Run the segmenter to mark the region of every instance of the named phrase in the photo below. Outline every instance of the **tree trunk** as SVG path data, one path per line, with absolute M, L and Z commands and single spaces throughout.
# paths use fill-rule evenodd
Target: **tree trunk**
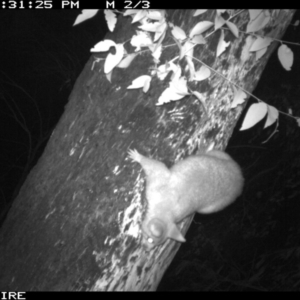
M 276 45 L 272 43 L 262 58 L 255 60 L 255 55 L 248 51 L 255 38 L 242 32 L 236 39 L 229 31 L 225 31 L 226 40 L 231 40 L 231 46 L 217 58 L 216 49 L 220 35 L 220 30 L 209 37 L 207 44 L 195 47 L 193 55 L 216 71 L 209 79 L 196 84 L 192 83 L 193 89 L 202 93 L 206 98 L 207 114 L 198 98 L 189 96 L 181 100 L 159 106 L 155 105 L 161 93 L 168 85 L 168 80 L 161 81 L 153 77 L 149 93 L 143 93 L 140 89 L 132 90 L 126 89 L 137 76 L 150 73 L 152 58 L 148 50 L 137 56 L 128 69 L 114 69 L 111 84 L 106 78 L 103 71 L 103 61 L 95 62 L 95 57 L 105 57 L 105 54 L 93 54 L 76 83 L 65 111 L 51 137 L 43 155 L 30 173 L 11 209 L 0 233 L 0 290 L 154 290 L 181 244 L 170 240 L 161 246 L 147 252 L 141 244 L 140 226 L 145 208 L 143 173 L 139 165 L 131 162 L 127 157 L 127 150 L 136 148 L 143 155 L 156 158 L 170 166 L 176 160 L 212 144 L 218 149 L 224 149 L 244 105 L 240 105 L 234 109 L 229 108 L 233 98 L 230 81 L 251 92 L 255 87 L 269 57 Z M 209 11 L 202 15 L 193 18 L 194 10 L 167 10 L 168 21 L 188 32 L 201 20 L 214 20 L 216 11 Z M 283 10 L 278 13 L 270 11 L 274 18 L 260 33 L 278 39 L 282 36 L 292 17 L 294 11 Z M 115 31 L 105 37 L 119 43 L 127 41 L 135 34 L 136 24 L 131 24 L 131 18 L 120 16 Z M 169 29 L 162 45 L 169 45 L 161 61 L 167 61 L 179 54 Z M 233 21 L 244 32 L 249 19 L 249 15 L 245 9 Z M 182 231 L 186 232 L 191 220 L 191 216 L 182 223 Z M 183 58 L 180 63 L 183 67 L 187 63 Z M 198 69 L 202 64 L 194 62 Z

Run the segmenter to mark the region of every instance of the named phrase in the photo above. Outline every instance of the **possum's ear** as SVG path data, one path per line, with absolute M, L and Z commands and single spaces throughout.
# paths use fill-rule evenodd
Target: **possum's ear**
M 180 242 L 184 242 L 186 241 L 185 239 L 178 228 L 175 224 L 172 224 L 172 227 L 171 225 L 168 233 L 168 237 L 175 240 Z

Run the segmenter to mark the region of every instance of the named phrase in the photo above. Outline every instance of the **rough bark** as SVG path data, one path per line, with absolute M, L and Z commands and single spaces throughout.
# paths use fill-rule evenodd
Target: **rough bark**
M 229 109 L 233 94 L 229 83 L 216 74 L 208 81 L 193 87 L 206 96 L 207 116 L 200 102 L 193 97 L 161 106 L 154 106 L 159 96 L 168 85 L 167 81 L 152 80 L 152 89 L 146 94 L 138 90 L 126 90 L 132 80 L 148 72 L 152 60 L 149 52 L 137 57 L 128 69 L 117 69 L 113 72 L 112 83 L 108 82 L 103 73 L 103 61 L 94 65 L 94 57 L 101 57 L 101 53 L 92 56 L 77 81 L 64 113 L 52 135 L 43 155 L 26 180 L 1 230 L 0 243 L 0 290 L 154 290 L 179 247 L 178 243 L 171 241 L 149 252 L 141 246 L 140 226 L 146 205 L 143 192 L 144 182 L 141 168 L 127 159 L 127 150 L 134 147 L 142 154 L 164 161 L 167 165 L 212 143 L 219 149 L 224 149 L 243 108 Z M 267 61 L 276 44 L 272 44 L 265 55 L 258 61 L 248 52 L 252 38 L 242 33 L 237 40 L 227 31 L 226 34 L 232 43 L 229 49 L 217 59 L 215 53 L 219 33 L 214 34 L 206 45 L 195 49 L 194 55 L 228 79 L 251 92 L 256 85 Z M 168 10 L 168 19 L 188 32 L 202 18 L 192 18 L 193 10 Z M 263 30 L 271 37 L 281 38 L 295 11 L 280 11 L 274 22 Z M 115 32 L 106 36 L 118 43 L 128 40 L 135 33 L 130 18 L 120 17 Z M 244 30 L 249 19 L 248 12 L 244 11 L 237 18 L 236 24 Z M 178 47 L 169 47 L 162 61 L 178 55 Z M 191 218 L 182 223 L 183 233 L 188 229 Z M 175 44 L 169 34 L 163 44 Z M 214 11 L 205 14 L 205 19 L 213 20 Z

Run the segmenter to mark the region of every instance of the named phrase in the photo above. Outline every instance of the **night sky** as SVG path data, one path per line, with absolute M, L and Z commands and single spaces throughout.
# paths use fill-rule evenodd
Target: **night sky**
M 31 168 L 35 165 L 64 109 L 76 80 L 91 55 L 90 49 L 103 38 L 107 30 L 102 11 L 95 17 L 76 26 L 72 26 L 80 10 L 57 10 L 45 11 L 21 10 L 15 11 L 1 10 L 0 15 L 0 35 L 1 45 L 0 68 L 0 177 L 0 211 L 5 209 L 16 195 Z M 278 230 L 271 233 L 269 237 L 287 246 L 287 242 L 282 240 L 286 232 L 299 225 L 299 221 L 287 222 L 287 220 L 299 219 L 300 209 L 287 186 L 282 181 L 283 176 L 290 184 L 297 181 L 293 179 L 288 180 L 288 176 L 300 175 L 300 163 L 297 158 L 300 153 L 298 126 L 295 120 L 281 115 L 278 131 L 267 143 L 263 143 L 272 133 L 275 127 L 263 130 L 262 122 L 249 131 L 239 132 L 240 121 L 228 147 L 228 152 L 240 163 L 245 174 L 246 182 L 245 190 L 250 193 L 240 203 L 250 210 L 251 200 L 257 199 L 251 203 L 256 206 L 260 198 L 274 199 L 274 193 L 268 192 L 265 196 L 264 191 L 271 185 L 282 186 L 281 199 L 286 197 L 285 201 L 281 201 L 271 218 L 276 218 Z M 300 93 L 300 34 L 299 27 L 289 26 L 287 33 L 282 39 L 299 44 L 289 46 L 294 53 L 294 64 L 290 72 L 285 71 L 280 64 L 275 51 L 269 61 L 258 86 L 254 94 L 286 113 L 290 108 L 295 115 L 300 116 L 299 91 Z M 292 174 L 284 172 L 284 168 L 277 161 L 295 160 L 292 164 L 297 167 Z M 200 216 L 196 218 L 191 232 L 197 232 L 197 221 L 210 226 L 216 216 L 209 219 Z M 179 255 L 179 263 L 186 259 L 182 251 Z M 295 183 L 295 192 L 298 196 L 300 186 Z M 298 11 L 292 24 L 300 18 Z M 259 251 L 269 247 L 265 245 L 258 247 Z M 171 284 L 166 283 L 166 289 L 171 289 Z M 231 245 L 224 246 L 227 250 L 234 246 Z M 273 206 L 264 204 L 267 210 Z M 189 243 L 182 247 L 192 247 Z M 172 272 L 176 271 L 176 266 L 172 267 Z M 279 169 L 271 168 L 278 164 Z M 263 186 L 266 176 L 268 180 Z M 287 199 L 292 199 L 289 205 Z M 299 230 L 293 229 L 299 235 Z M 207 235 L 211 235 L 208 228 Z M 235 239 L 230 237 L 230 242 Z

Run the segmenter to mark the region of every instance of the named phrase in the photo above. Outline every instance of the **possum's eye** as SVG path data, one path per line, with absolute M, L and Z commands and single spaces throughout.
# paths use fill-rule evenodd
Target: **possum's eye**
M 151 220 L 150 220 L 148 224 L 148 229 L 151 234 L 151 238 L 157 243 L 163 240 L 165 236 L 166 232 L 166 226 L 163 221 L 155 218 Z
M 143 222 L 142 226 L 142 230 L 143 236 L 147 246 L 151 248 L 159 245 L 163 243 L 166 239 L 167 231 L 167 227 L 165 223 L 160 219 L 156 218 L 153 218 L 149 221 Z
M 153 223 L 149 224 L 149 229 L 152 235 L 158 238 L 162 236 L 164 231 L 163 226 L 159 223 L 155 222 L 151 222 Z
M 154 241 L 153 239 L 149 237 L 147 240 L 151 245 L 152 243 L 153 245 Z

